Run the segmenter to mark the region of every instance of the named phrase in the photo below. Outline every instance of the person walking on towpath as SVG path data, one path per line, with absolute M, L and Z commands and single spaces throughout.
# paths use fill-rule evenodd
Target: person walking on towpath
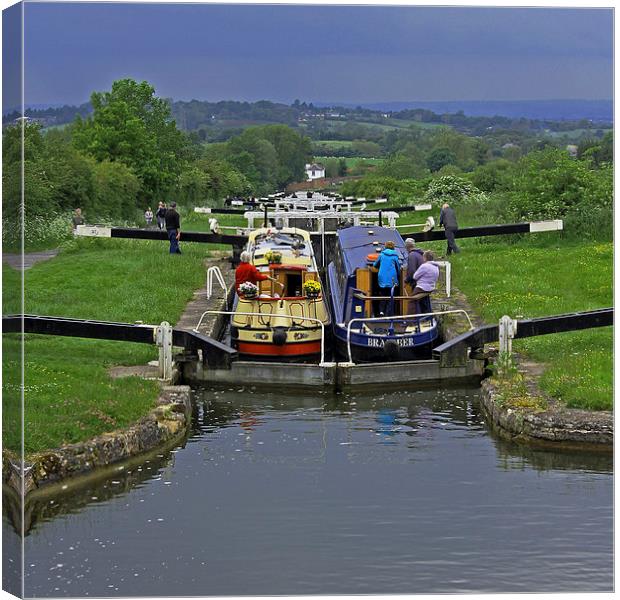
M 166 207 L 164 203 L 160 201 L 156 213 L 156 218 L 159 229 L 163 230 L 165 226 L 165 219 Z
M 149 206 L 144 214 L 145 219 L 147 227 L 150 227 L 152 223 L 153 219 L 153 214 L 152 210 Z
M 405 241 L 405 247 L 408 253 L 405 283 L 408 287 L 408 291 L 409 295 L 412 295 L 416 284 L 414 277 L 414 275 L 417 270 L 423 263 L 423 250 L 416 248 L 414 238 L 407 238 Z M 420 312 L 417 300 L 409 300 L 408 303 L 407 310 L 408 314 L 415 314 Z
M 460 250 L 455 241 L 455 234 L 458 229 L 458 225 L 455 213 L 448 203 L 444 203 L 440 212 L 439 225 L 444 227 L 447 241 L 447 254 L 449 255 L 453 252 L 458 253 Z
M 414 274 L 414 278 L 416 282 L 412 295 L 428 293 L 424 298 L 420 299 L 419 304 L 422 313 L 428 313 L 432 312 L 430 300 L 430 293 L 435 290 L 439 275 L 439 268 L 434 262 L 434 256 L 432 252 L 426 251 L 423 255 L 423 263 Z
M 179 245 L 179 240 L 181 235 L 180 224 L 180 218 L 179 214 L 176 210 L 176 202 L 170 202 L 170 208 L 166 210 L 165 217 L 165 225 L 170 243 L 170 247 L 169 254 L 182 254 Z
M 394 242 L 390 240 L 385 243 L 385 247 L 373 265 L 378 271 L 378 276 L 379 294 L 386 298 L 379 301 L 378 306 L 378 316 L 384 316 L 389 301 L 387 299 L 391 295 L 391 291 L 394 286 L 398 287 L 400 270 L 400 263 L 398 255 L 394 249 Z
M 79 208 L 76 208 L 73 216 L 72 217 L 72 232 L 76 232 L 75 231 L 78 225 L 83 225 L 85 221 L 82 215 L 81 208 L 77 207 Z

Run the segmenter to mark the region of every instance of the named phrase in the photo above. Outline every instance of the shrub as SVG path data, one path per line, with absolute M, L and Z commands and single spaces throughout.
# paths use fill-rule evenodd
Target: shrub
M 37 215 L 26 215 L 24 226 L 24 246 L 26 251 L 32 251 L 52 248 L 71 238 L 71 213 L 58 213 L 45 217 Z M 3 249 L 16 252 L 21 251 L 21 229 L 19 225 L 19 221 L 3 219 L 2 234 Z
M 436 178 L 430 182 L 424 198 L 426 201 L 439 206 L 445 202 L 453 203 L 457 205 L 466 203 L 470 204 L 477 203 L 482 204 L 486 203 L 487 197 L 472 184 L 464 179 L 451 175 Z

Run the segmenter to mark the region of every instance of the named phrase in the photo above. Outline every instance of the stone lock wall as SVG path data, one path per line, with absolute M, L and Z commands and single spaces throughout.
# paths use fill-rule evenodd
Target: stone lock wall
M 100 435 L 88 441 L 68 445 L 32 455 L 23 465 L 25 494 L 40 487 L 69 478 L 84 474 L 97 468 L 110 465 L 153 449 L 176 438 L 182 438 L 187 430 L 191 416 L 191 399 L 189 386 L 162 386 L 156 408 L 129 428 Z M 21 474 L 22 468 L 20 459 L 8 451 L 3 451 L 3 482 L 21 495 L 22 488 Z

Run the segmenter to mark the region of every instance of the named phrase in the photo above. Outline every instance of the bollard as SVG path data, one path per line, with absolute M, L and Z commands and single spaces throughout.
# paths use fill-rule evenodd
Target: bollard
M 172 377 L 172 327 L 168 322 L 163 321 L 156 331 L 156 342 L 159 349 L 159 378 L 163 380 L 170 381 Z
M 517 320 L 513 320 L 508 316 L 504 315 L 499 322 L 499 348 L 500 354 L 504 353 L 506 357 L 510 357 L 512 350 L 512 342 L 517 330 Z

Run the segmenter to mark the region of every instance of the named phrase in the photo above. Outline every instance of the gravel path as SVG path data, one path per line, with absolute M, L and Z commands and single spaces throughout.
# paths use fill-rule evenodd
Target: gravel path
M 55 257 L 59 253 L 59 249 L 53 249 L 40 252 L 25 253 L 23 256 L 23 269 L 29 269 L 35 264 Z M 4 254 L 2 258 L 3 261 L 16 270 L 22 270 L 22 254 Z

